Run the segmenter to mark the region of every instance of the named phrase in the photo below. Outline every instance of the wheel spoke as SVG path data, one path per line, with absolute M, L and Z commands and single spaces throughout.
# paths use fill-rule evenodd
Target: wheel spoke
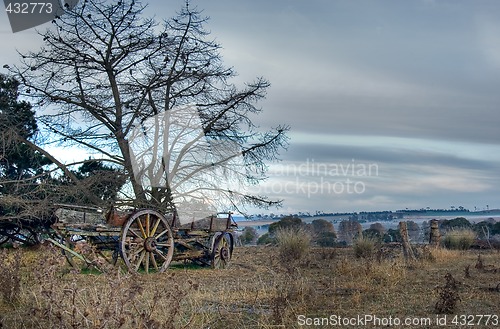
M 146 253 L 146 250 L 142 250 L 141 254 L 139 259 L 135 265 L 135 271 L 138 271 Z
M 143 246 L 138 246 L 140 247 L 136 249 L 132 254 L 132 255 L 134 258 L 137 257 L 138 254 L 145 250 Z
M 129 250 L 134 250 L 143 245 L 141 242 L 132 240 L 128 240 L 126 246 L 127 246 Z
M 168 259 L 163 253 L 163 252 L 158 249 L 155 250 L 155 251 L 164 261 L 168 261 Z
M 143 236 L 140 236 L 139 233 L 138 233 L 131 228 L 129 228 L 129 231 L 138 238 L 142 240 L 143 238 Z
M 150 215 L 148 212 L 146 215 L 145 224 L 146 228 L 145 226 L 146 237 L 149 237 L 150 235 Z
M 147 236 L 145 232 L 144 228 L 140 219 L 140 218 L 139 216 L 136 220 L 138 224 L 138 226 L 142 234 L 143 239 L 144 238 L 147 238 Z
M 220 261 L 220 257 L 216 256 L 215 256 L 213 260 L 214 266 L 215 268 L 219 268 L 219 266 L 221 259 Z
M 154 267 L 157 271 L 159 270 L 158 265 L 153 252 L 151 252 L 150 255 L 151 261 Z
M 154 236 L 156 232 L 161 220 L 159 219 L 161 218 L 157 218 L 157 220 L 151 232 L 150 236 Z
M 160 234 L 155 237 L 156 240 L 157 238 L 157 240 L 162 236 L 170 231 L 168 228 L 166 229 L 160 233 Z
M 145 263 L 144 265 L 146 273 L 149 273 L 149 262 L 150 258 L 149 256 L 149 252 L 148 252 L 145 258 Z

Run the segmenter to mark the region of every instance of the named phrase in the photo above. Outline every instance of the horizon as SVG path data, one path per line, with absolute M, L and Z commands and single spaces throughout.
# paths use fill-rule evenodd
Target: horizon
M 300 211 L 296 213 L 283 213 L 279 212 L 273 213 L 256 213 L 250 214 L 246 217 L 242 214 L 238 214 L 234 217 L 240 217 L 249 218 L 255 217 L 259 218 L 263 217 L 278 218 L 293 216 L 301 217 L 321 217 L 336 216 L 356 214 L 385 214 L 383 213 L 396 214 L 401 213 L 410 215 L 413 213 L 417 213 L 428 214 L 422 216 L 436 216 L 433 214 L 447 213 L 451 215 L 454 214 L 469 214 L 473 216 L 481 214 L 487 215 L 488 214 L 500 214 L 500 208 L 496 208 L 479 210 L 480 209 L 475 210 L 454 208 L 446 209 L 427 209 L 422 208 L 418 209 L 408 209 L 388 210 L 366 211 L 342 212 L 327 211 L 323 212 L 313 211 Z

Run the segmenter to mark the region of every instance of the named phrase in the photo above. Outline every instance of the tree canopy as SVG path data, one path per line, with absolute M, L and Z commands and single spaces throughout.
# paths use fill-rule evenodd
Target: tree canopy
M 40 33 L 44 44 L 39 50 L 22 54 L 22 63 L 11 70 L 24 86 L 24 95 L 32 99 L 37 108 L 46 110 L 39 118 L 40 122 L 65 145 L 71 143 L 95 152 L 103 159 L 122 169 L 133 193 L 128 197 L 136 204 L 167 208 L 172 208 L 172 192 L 168 184 L 160 186 L 146 186 L 134 174 L 134 155 L 130 143 L 133 132 L 145 127 L 148 118 L 168 113 L 179 107 L 187 106 L 196 107 L 204 138 L 210 143 L 222 142 L 237 146 L 245 168 L 239 170 L 239 183 L 256 184 L 266 177 L 267 163 L 277 159 L 280 150 L 286 148 L 288 126 L 278 125 L 267 131 L 253 125 L 252 116 L 261 112 L 256 103 L 265 97 L 270 82 L 260 77 L 240 88 L 230 81 L 236 74 L 232 68 L 224 66 L 220 52 L 221 46 L 211 38 L 205 27 L 207 19 L 187 4 L 172 18 L 159 22 L 144 16 L 145 6 L 140 1 L 126 0 L 120 1 L 86 0 L 53 21 L 53 28 Z M 221 193 L 229 199 L 238 198 L 242 203 L 262 206 L 279 205 L 280 200 L 270 200 L 265 196 L 251 194 L 239 189 L 231 190 L 225 188 Z M 229 172 L 234 154 L 226 154 L 222 160 L 211 164 L 221 166 Z M 168 168 L 168 160 L 157 158 L 163 169 Z M 207 168 L 184 166 L 185 170 L 199 171 Z M 73 181 L 79 178 L 65 171 Z M 165 170 L 165 175 L 172 175 L 172 170 Z M 186 143 L 184 151 L 192 145 Z
M 43 178 L 44 166 L 51 164 L 50 160 L 29 146 L 30 141 L 38 131 L 38 127 L 32 107 L 28 102 L 19 100 L 19 83 L 16 79 L 0 74 L 0 217 L 7 217 L 16 216 L 23 212 L 28 219 L 40 217 L 40 211 L 26 211 L 33 200 L 43 198 L 44 191 L 37 188 L 39 183 Z

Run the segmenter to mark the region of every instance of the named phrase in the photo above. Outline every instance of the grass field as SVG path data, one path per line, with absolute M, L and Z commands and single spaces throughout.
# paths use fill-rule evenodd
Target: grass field
M 132 275 L 115 268 L 106 273 L 78 272 L 71 270 L 58 250 L 46 245 L 35 249 L 0 249 L 0 328 L 261 328 L 331 328 L 338 317 L 352 321 L 354 317 L 375 316 L 381 321 L 409 320 L 421 322 L 406 328 L 437 328 L 436 318 L 444 319 L 444 312 L 450 312 L 446 315 L 447 325 L 454 328 L 471 328 L 459 323 L 465 321 L 458 316 L 456 326 L 451 323 L 455 315 L 500 315 L 500 253 L 496 251 L 454 251 L 443 249 L 433 250 L 419 261 L 407 264 L 398 249 L 368 259 L 355 257 L 352 249 L 310 248 L 300 260 L 284 259 L 277 247 L 240 247 L 236 249 L 231 266 L 224 270 L 215 270 L 177 263 L 164 274 Z M 382 327 L 399 327 L 352 322 L 349 328 Z M 484 318 L 477 328 L 494 328 L 492 317 L 487 327 Z

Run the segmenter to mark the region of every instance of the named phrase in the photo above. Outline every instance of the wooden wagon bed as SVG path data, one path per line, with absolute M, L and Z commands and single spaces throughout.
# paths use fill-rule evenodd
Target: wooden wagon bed
M 164 215 L 152 209 L 144 209 L 125 212 L 110 211 L 106 213 L 97 208 L 66 205 L 60 205 L 55 214 L 57 221 L 51 226 L 60 239 L 48 239 L 53 243 L 62 248 L 71 265 L 77 266 L 77 260 L 83 261 L 88 264 L 93 263 L 79 252 L 78 245 L 84 242 L 89 244 L 112 263 L 115 263 L 120 255 L 130 271 L 159 272 L 165 271 L 171 261 L 191 261 L 201 265 L 208 265 L 214 268 L 223 268 L 227 266 L 232 256 L 235 243 L 234 232 L 237 226 L 230 213 L 220 213 L 182 225 L 178 221 L 174 215 Z

